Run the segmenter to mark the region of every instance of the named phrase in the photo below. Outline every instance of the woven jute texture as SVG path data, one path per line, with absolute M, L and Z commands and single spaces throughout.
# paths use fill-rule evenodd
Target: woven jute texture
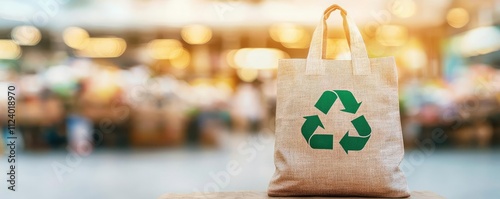
M 358 29 L 344 10 L 336 4 L 327 9 L 313 35 L 307 59 L 288 59 L 280 60 L 278 70 L 275 158 L 276 171 L 270 183 L 268 191 L 268 196 L 357 196 L 380 197 L 406 197 L 410 195 L 405 177 L 399 166 L 404 154 L 400 119 L 396 65 L 392 57 L 372 59 L 368 58 L 365 45 Z M 326 20 L 333 10 L 340 10 L 344 21 L 344 27 L 350 47 L 352 60 L 337 60 L 325 59 Z

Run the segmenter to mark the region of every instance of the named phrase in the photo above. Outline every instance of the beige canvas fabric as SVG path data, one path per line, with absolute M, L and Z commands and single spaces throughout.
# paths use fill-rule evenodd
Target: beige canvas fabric
M 279 61 L 278 76 L 275 157 L 276 170 L 268 189 L 268 196 L 358 196 L 381 197 L 409 197 L 409 192 L 405 176 L 399 167 L 404 155 L 400 119 L 398 96 L 397 73 L 393 57 L 368 59 L 365 45 L 358 29 L 344 10 L 337 5 L 333 5 L 326 10 L 320 24 L 315 30 L 307 59 L 285 59 Z M 340 9 L 344 20 L 344 27 L 350 46 L 352 60 L 324 60 L 326 35 L 326 20 L 332 11 Z

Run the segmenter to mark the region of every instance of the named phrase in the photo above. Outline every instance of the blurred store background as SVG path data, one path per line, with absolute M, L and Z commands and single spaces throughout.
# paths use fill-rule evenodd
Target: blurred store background
M 274 170 L 272 138 L 274 123 L 277 60 L 283 58 L 306 58 L 311 35 L 324 9 L 334 2 L 343 6 L 357 23 L 363 35 L 371 57 L 395 56 L 398 65 L 402 121 L 406 154 L 404 165 L 411 190 L 430 190 L 450 198 L 500 198 L 500 56 L 500 0 L 418 0 L 157 0 L 6 0 L 0 2 L 0 100 L 3 141 L 7 137 L 7 87 L 15 84 L 17 95 L 16 122 L 20 144 L 18 148 L 18 192 L 7 191 L 7 182 L 1 179 L 0 198 L 67 198 L 155 198 L 164 193 L 253 190 L 264 191 Z M 350 59 L 349 50 L 340 22 L 340 15 L 334 14 L 329 21 L 328 57 L 334 59 Z M 226 179 L 222 177 L 228 163 L 233 161 L 241 165 L 241 173 Z M 0 163 L 3 169 L 8 170 L 5 154 Z M 0 150 L 7 155 L 6 144 L 1 143 Z M 436 141 L 436 132 L 445 140 Z

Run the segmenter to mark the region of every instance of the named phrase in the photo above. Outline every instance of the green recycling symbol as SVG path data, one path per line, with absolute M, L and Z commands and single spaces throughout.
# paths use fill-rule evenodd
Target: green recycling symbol
M 334 91 L 326 90 L 316 102 L 315 107 L 326 115 L 338 98 L 345 108 L 341 111 L 352 114 L 356 114 L 362 102 L 357 102 L 353 94 L 347 90 L 332 90 Z M 318 115 L 313 115 L 303 117 L 306 119 L 301 129 L 302 134 L 312 149 L 333 149 L 334 138 L 333 135 L 325 134 L 315 134 L 316 129 L 319 127 L 325 129 Z M 339 143 L 346 153 L 347 155 L 349 151 L 359 151 L 363 149 L 371 136 L 371 128 L 363 114 L 351 121 L 359 136 L 351 136 L 348 130 L 339 142 Z

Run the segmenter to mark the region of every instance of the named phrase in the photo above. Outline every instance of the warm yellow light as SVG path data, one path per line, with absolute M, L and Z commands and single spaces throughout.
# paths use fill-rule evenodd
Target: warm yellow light
M 406 49 L 403 49 L 402 54 L 402 60 L 405 66 L 409 67 L 409 68 L 414 70 L 422 68 L 426 66 L 428 60 L 427 59 L 427 55 L 421 44 L 419 40 L 418 40 L 414 38 L 412 39 L 411 39 Z
M 238 50 L 230 50 L 226 52 L 225 55 L 226 62 L 230 67 L 237 68 L 237 66 L 234 60 L 235 60 L 235 55 Z
M 281 24 L 277 24 L 270 27 L 269 33 L 272 39 L 278 42 L 291 43 L 297 42 L 299 40 L 304 36 L 305 30 L 302 28 L 294 24 L 288 23 L 285 23 Z
M 408 39 L 409 34 L 407 28 L 402 26 L 396 25 L 384 25 L 377 28 L 376 35 L 376 40 L 380 43 L 385 46 L 400 46 L 406 43 Z
M 184 27 L 181 31 L 181 36 L 183 40 L 190 44 L 195 45 L 199 45 L 207 43 L 212 37 L 212 32 L 210 28 L 202 25 L 192 25 Z
M 366 46 L 370 57 L 381 57 L 385 55 L 386 55 L 386 49 L 391 47 L 386 47 L 381 44 L 378 42 L 374 40 L 370 40 L 372 41 L 367 42 Z
M 253 49 L 249 48 L 238 49 L 234 54 L 234 59 L 233 61 L 235 65 L 235 68 L 239 68 L 248 67 L 248 57 L 247 59 L 249 52 Z
M 309 44 L 310 40 L 310 36 L 306 30 L 302 27 L 294 24 L 288 23 L 283 23 L 281 24 L 277 24 L 270 27 L 269 32 L 270 35 L 273 40 L 282 43 L 282 45 L 288 48 L 307 48 Z
M 21 49 L 18 44 L 11 40 L 0 40 L 0 59 L 17 59 L 20 57 L 21 53 Z
M 469 13 L 463 8 L 453 8 L 448 11 L 447 16 L 446 18 L 449 25 L 455 28 L 460 28 L 465 26 L 469 21 Z
M 222 90 L 225 93 L 233 93 L 233 89 L 232 87 L 233 83 L 231 82 L 234 81 L 230 78 L 221 78 L 216 81 L 214 86 L 218 89 Z
M 97 97 L 93 100 L 102 101 L 106 101 L 113 97 L 118 90 L 118 86 L 117 85 L 119 81 L 119 77 L 118 72 L 115 67 L 105 67 L 95 72 L 95 73 L 90 80 L 89 88 L 89 92 L 93 94 L 91 95 Z
M 338 56 L 340 54 L 348 53 L 350 52 L 348 43 L 346 39 L 327 39 L 327 43 L 326 58 L 334 58 Z
M 277 68 L 278 60 L 288 57 L 286 53 L 278 49 L 266 48 L 244 48 L 237 51 L 234 56 L 234 62 L 237 68 L 241 68 L 264 69 L 270 69 Z
M 72 48 L 79 50 L 84 49 L 88 43 L 89 37 L 89 35 L 87 31 L 81 28 L 77 27 L 68 27 L 70 28 L 66 28 L 63 32 L 63 40 L 65 44 Z
M 210 86 L 212 84 L 212 80 L 208 78 L 197 78 L 189 82 L 190 85 L 194 87 L 199 87 Z
M 112 38 L 89 38 L 88 43 L 84 49 L 77 51 L 76 55 L 82 57 L 106 58 L 118 57 L 122 55 L 126 48 L 126 43 L 124 39 L 111 37 Z
M 304 32 L 304 35 L 297 41 L 292 43 L 288 43 L 282 42 L 282 45 L 287 48 L 296 49 L 304 49 L 309 47 L 311 38 L 310 34 L 308 32 Z
M 40 32 L 36 27 L 32 26 L 18 26 L 13 29 L 11 33 L 12 38 L 17 44 L 22 45 L 29 46 L 33 46 L 39 43 L 42 37 Z
M 242 81 L 247 82 L 251 82 L 255 80 L 258 76 L 258 70 L 245 68 L 242 68 L 237 70 L 237 75 Z
M 176 68 L 181 69 L 182 69 L 186 68 L 189 64 L 191 60 L 191 57 L 189 52 L 185 49 L 181 49 L 177 56 L 170 60 L 171 65 Z
M 416 3 L 412 0 L 394 0 L 391 5 L 390 12 L 391 10 L 391 13 L 398 17 L 402 18 L 406 18 L 410 17 L 414 15 L 416 11 Z
M 418 69 L 424 67 L 427 62 L 427 57 L 425 53 L 421 49 L 411 48 L 407 50 L 406 50 L 403 55 L 405 61 L 404 61 L 409 68 L 414 69 Z
M 149 42 L 148 47 L 148 51 L 150 56 L 155 59 L 172 59 L 178 56 L 179 56 L 183 49 L 180 41 L 173 39 L 156 39 Z

